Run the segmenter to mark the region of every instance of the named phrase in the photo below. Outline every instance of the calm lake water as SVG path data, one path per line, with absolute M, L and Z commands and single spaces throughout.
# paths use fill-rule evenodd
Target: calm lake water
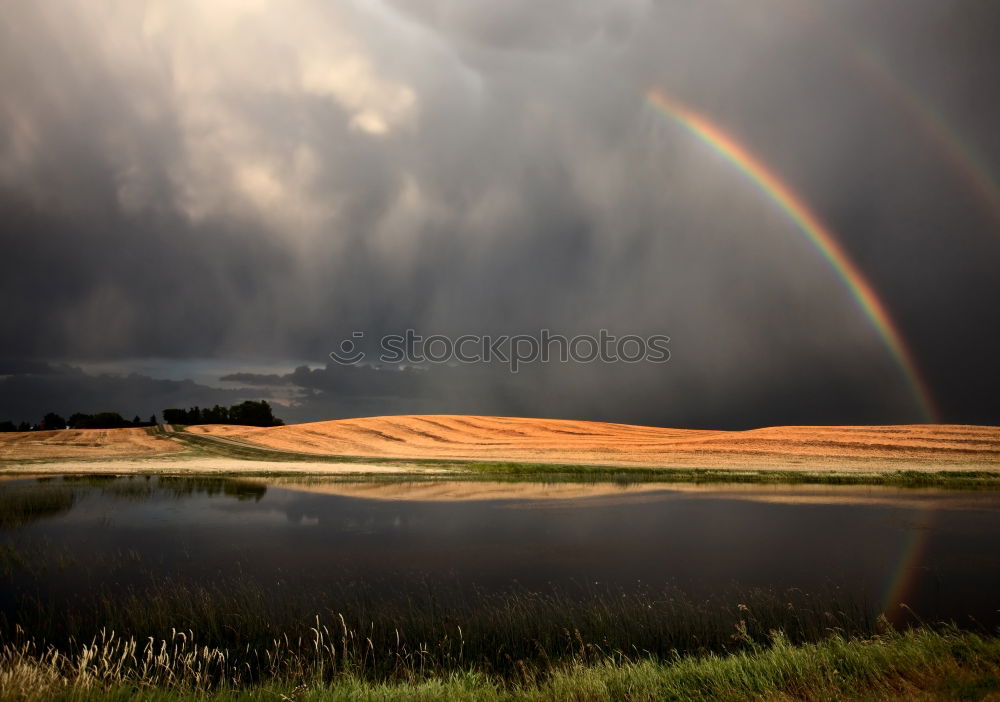
M 820 592 L 833 588 L 873 611 L 893 611 L 901 600 L 925 618 L 1000 625 L 1000 493 L 903 490 L 886 488 L 662 485 L 650 486 L 447 483 L 308 483 L 136 477 L 107 479 L 23 479 L 0 483 L 0 544 L 5 552 L 0 582 L 0 608 L 10 611 L 25 588 L 54 603 L 85 591 L 135 587 L 167 578 L 204 581 L 235 576 L 269 587 L 345 582 L 376 590 L 388 583 L 446 581 L 485 589 L 566 587 L 579 589 L 675 586 L 695 597 L 735 587 L 759 586 Z M 32 558 L 48 558 L 46 568 L 32 567 Z

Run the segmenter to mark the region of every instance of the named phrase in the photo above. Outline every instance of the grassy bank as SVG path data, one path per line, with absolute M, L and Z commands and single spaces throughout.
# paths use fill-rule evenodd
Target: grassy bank
M 539 675 L 517 680 L 500 679 L 468 669 L 445 674 L 424 671 L 405 680 L 369 681 L 346 670 L 329 677 L 316 670 L 291 670 L 247 686 L 237 678 L 214 687 L 205 684 L 205 673 L 226 667 L 226 651 L 199 648 L 179 635 L 164 643 L 123 641 L 107 635 L 71 654 L 39 650 L 29 644 L 7 644 L 0 652 L 0 697 L 12 700 L 239 700 L 453 700 L 500 701 L 623 700 L 727 701 L 750 700 L 993 700 L 1000 692 L 1000 639 L 950 630 L 936 631 L 924 629 L 861 639 L 835 635 L 815 644 L 794 645 L 777 632 L 769 642 L 727 655 L 674 656 L 663 660 L 614 652 L 582 656 Z M 323 658 L 325 643 L 318 637 L 315 658 Z
M 560 482 L 594 482 L 730 484 L 875 485 L 891 487 L 910 488 L 1000 489 L 1000 472 L 980 471 L 941 471 L 929 472 L 906 470 L 878 473 L 851 473 L 792 471 L 776 468 L 772 470 L 743 470 L 684 468 L 629 468 L 602 466 L 470 462 L 463 465 L 464 470 L 479 479 Z
M 849 473 L 772 470 L 744 470 L 681 468 L 639 468 L 581 465 L 472 462 L 392 459 L 372 459 L 361 457 L 307 457 L 303 454 L 291 459 L 283 455 L 271 457 L 242 458 L 259 462 L 282 463 L 281 469 L 244 471 L 216 470 L 201 473 L 196 470 L 178 470 L 177 462 L 165 462 L 160 466 L 153 460 L 145 461 L 139 470 L 124 470 L 113 460 L 72 461 L 80 468 L 66 467 L 58 475 L 75 476 L 165 476 L 215 479 L 268 478 L 323 482 L 400 482 L 469 481 L 549 483 L 611 483 L 620 484 L 787 485 L 878 486 L 911 489 L 1000 490 L 1000 471 L 900 471 L 875 473 Z M 0 472 L 10 477 L 37 477 L 43 461 L 0 464 Z M 400 471 L 391 473 L 343 472 L 337 470 L 337 463 L 364 463 L 397 467 Z M 330 463 L 330 473 L 314 470 L 300 471 L 286 467 L 298 462 Z M 440 469 L 438 473 L 407 472 L 407 467 Z

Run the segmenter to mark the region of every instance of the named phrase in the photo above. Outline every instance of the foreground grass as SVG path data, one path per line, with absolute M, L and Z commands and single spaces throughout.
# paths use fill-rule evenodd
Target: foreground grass
M 0 575 L 19 575 L 23 589 L 9 610 L 0 614 L 0 642 L 22 641 L 27 631 L 39 651 L 51 647 L 72 656 L 101 632 L 116 632 L 115 640 L 187 642 L 225 652 L 225 667 L 202 672 L 206 679 L 229 680 L 235 673 L 247 680 L 262 680 L 286 673 L 290 664 L 301 674 L 345 672 L 371 680 L 406 679 L 430 669 L 440 676 L 472 669 L 497 677 L 515 681 L 579 659 L 599 660 L 605 652 L 620 651 L 636 657 L 668 658 L 676 654 L 723 653 L 745 650 L 780 629 L 793 644 L 821 641 L 834 632 L 849 637 L 866 637 L 884 631 L 885 625 L 861 603 L 850 602 L 838 591 L 816 594 L 787 590 L 739 588 L 694 600 L 675 588 L 605 588 L 589 584 L 538 591 L 522 588 L 493 592 L 450 581 L 407 580 L 405 574 L 379 581 L 257 582 L 249 576 L 236 576 L 202 584 L 157 579 L 141 587 L 114 588 L 100 584 L 124 576 L 129 554 L 82 565 L 64 553 L 47 553 L 43 562 L 36 554 L 0 551 Z M 34 594 L 51 573 L 72 572 L 81 589 L 73 596 L 57 601 Z
M 838 609 L 834 600 L 797 592 L 743 591 L 734 597 L 692 601 L 677 593 L 601 591 L 568 596 L 565 592 L 474 593 L 431 587 L 375 594 L 353 586 L 326 594 L 298 587 L 281 591 L 231 582 L 212 588 L 171 583 L 130 594 L 100 595 L 55 605 L 41 601 L 22 603 L 0 629 L 0 699 L 23 700 L 280 700 L 667 700 L 840 700 L 983 699 L 986 694 L 1000 695 L 1000 639 L 994 634 L 943 626 L 896 630 L 883 618 L 872 620 L 859 610 Z
M 148 643 L 145 647 L 106 637 L 69 656 L 53 650 L 38 652 L 30 644 L 5 646 L 0 652 L 0 697 L 9 700 L 171 700 L 194 699 L 209 701 L 240 700 L 474 700 L 501 702 L 575 700 L 670 700 L 694 702 L 752 700 L 995 700 L 1000 693 L 1000 639 L 950 630 L 921 629 L 869 638 L 832 637 L 814 644 L 792 645 L 779 633 L 772 634 L 770 643 L 727 655 L 675 656 L 667 660 L 632 658 L 613 652 L 594 658 L 584 655 L 541 676 L 511 682 L 468 670 L 441 675 L 417 673 L 408 680 L 387 682 L 367 681 L 346 671 L 328 680 L 291 673 L 249 686 L 228 683 L 209 690 L 202 681 L 205 670 L 219 664 L 225 653 L 207 648 L 200 650 L 184 641 Z

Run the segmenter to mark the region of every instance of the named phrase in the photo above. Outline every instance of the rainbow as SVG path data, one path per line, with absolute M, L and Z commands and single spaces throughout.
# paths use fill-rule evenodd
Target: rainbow
M 822 25 L 838 54 L 846 57 L 854 71 L 863 76 L 878 90 L 880 95 L 893 101 L 901 112 L 906 113 L 923 136 L 963 179 L 996 221 L 1000 224 L 1000 185 L 988 166 L 930 102 L 900 80 L 882 55 L 859 39 L 856 34 L 845 31 L 820 3 L 813 0 L 787 0 L 785 6 L 796 14 L 804 21 Z
M 881 604 L 880 611 L 891 623 L 896 624 L 902 619 L 899 610 L 900 605 L 908 604 L 907 600 L 913 595 L 918 568 L 924 559 L 934 515 L 932 507 L 922 507 L 916 523 L 904 539 L 898 561 L 891 572 Z
M 936 414 L 930 393 L 919 372 L 912 356 L 878 296 L 861 272 L 848 257 L 834 237 L 809 209 L 806 203 L 757 158 L 738 142 L 704 117 L 672 99 L 659 89 L 650 89 L 646 96 L 648 103 L 696 136 L 740 170 L 789 217 L 824 257 L 843 282 L 863 312 L 870 321 L 903 374 L 915 400 L 927 421 L 934 421 Z
M 995 222 L 1000 223 L 1000 189 L 989 168 L 949 125 L 942 115 L 930 104 L 909 91 L 895 78 L 886 64 L 876 53 L 860 46 L 853 55 L 853 61 L 863 73 L 887 95 L 891 96 L 903 111 L 907 112 L 928 141 L 935 146 L 940 156 L 951 165 L 954 171 L 962 176 L 970 188 L 989 211 Z

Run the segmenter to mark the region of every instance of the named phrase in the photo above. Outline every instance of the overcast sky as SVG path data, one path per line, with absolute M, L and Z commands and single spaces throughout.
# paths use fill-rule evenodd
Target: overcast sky
M 416 412 L 554 416 L 666 425 L 734 428 L 783 423 L 894 423 L 926 420 L 900 368 L 844 282 L 787 214 L 739 169 L 645 99 L 654 87 L 712 121 L 789 186 L 831 232 L 877 293 L 925 379 L 941 421 L 999 424 L 1000 260 L 1000 6 L 993 0 L 738 0 L 366 1 L 190 0 L 25 2 L 2 0 L 0 10 L 0 419 L 37 421 L 43 413 L 110 410 L 145 416 L 169 406 L 270 398 L 287 421 Z M 409 328 L 424 334 L 610 333 L 670 336 L 671 361 L 664 364 L 536 364 L 515 375 L 495 366 L 400 368 L 328 366 L 328 354 L 356 330 L 372 339 Z

